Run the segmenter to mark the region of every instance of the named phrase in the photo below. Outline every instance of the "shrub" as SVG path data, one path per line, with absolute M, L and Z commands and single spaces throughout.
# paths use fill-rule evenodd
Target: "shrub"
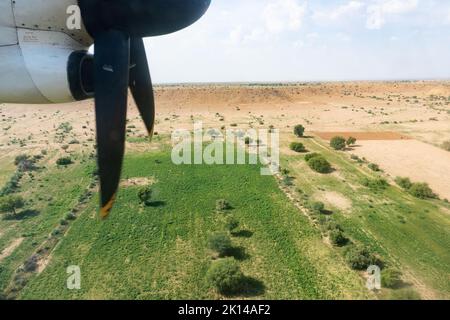
M 357 140 L 355 140 L 357 139 L 353 137 L 349 137 L 346 142 L 347 146 L 350 146 L 355 145 Z
M 310 208 L 313 211 L 319 213 L 323 212 L 325 210 L 325 206 L 323 202 L 317 201 L 319 202 L 315 202 L 311 203 Z
M 331 139 L 330 144 L 331 147 L 336 150 L 344 150 L 346 146 L 346 140 L 344 137 L 340 136 L 336 136 Z
M 138 197 L 141 203 L 146 205 L 150 204 L 153 192 L 151 188 L 148 186 L 143 186 L 145 187 L 141 187 L 138 192 Z
M 58 159 L 57 158 L 56 164 L 60 166 L 65 166 L 69 165 L 73 163 L 72 159 L 69 157 L 63 157 Z
M 224 211 L 232 209 L 231 205 L 230 204 L 227 200 L 223 199 L 220 199 L 216 201 L 216 210 L 219 211 Z
M 231 232 L 232 232 L 238 228 L 239 226 L 239 222 L 235 217 L 231 216 L 230 216 L 228 217 L 227 218 L 225 224 L 226 229 Z
M 321 156 L 321 154 L 317 153 L 309 153 L 305 155 L 305 161 L 308 161 L 313 158 L 319 156 Z
M 305 147 L 302 143 L 296 142 L 292 142 L 290 145 L 290 149 L 294 151 L 299 153 L 304 152 L 306 152 L 306 148 Z
M 9 196 L 5 196 L 0 198 L 0 212 L 7 213 L 11 213 L 15 215 L 16 215 L 16 210 L 24 207 L 25 203 L 24 199 L 20 196 L 16 196 L 10 195 Z
M 294 134 L 298 137 L 303 137 L 304 135 L 305 129 L 303 125 L 296 125 L 294 128 Z
M 354 246 L 349 247 L 345 254 L 345 259 L 352 269 L 357 270 L 365 270 L 371 265 L 376 265 L 382 268 L 384 264 L 380 257 L 370 251 L 368 248 L 354 245 Z
M 411 180 L 409 178 L 405 177 L 397 177 L 396 176 L 395 181 L 397 184 L 397 185 L 406 190 L 409 190 L 411 188 L 412 184 Z
M 385 179 L 381 178 L 370 179 L 368 178 L 364 178 L 361 183 L 362 183 L 362 185 L 376 191 L 379 190 L 385 190 L 389 185 L 389 184 Z
M 402 283 L 401 279 L 402 273 L 398 270 L 390 268 L 389 268 L 382 270 L 381 276 L 382 286 L 388 288 L 393 288 L 397 287 Z
M 308 162 L 307 162 L 310 168 L 319 173 L 321 173 L 323 174 L 331 172 L 331 165 L 324 157 L 320 156 L 316 156 L 308 160 Z
M 209 248 L 219 254 L 219 256 L 225 256 L 232 249 L 232 245 L 231 240 L 227 233 L 219 232 L 212 234 L 209 238 Z
M 349 240 L 345 235 L 343 231 L 336 229 L 334 229 L 330 231 L 330 239 L 332 243 L 333 244 L 340 247 L 345 246 L 348 242 Z
M 71 220 L 75 220 L 76 219 L 76 215 L 73 213 L 70 212 L 65 215 L 65 219 L 71 221 Z
M 249 137 L 245 137 L 244 141 L 246 145 L 249 145 L 252 141 L 253 140 Z
M 450 140 L 446 140 L 448 141 L 443 142 L 442 147 L 444 150 L 449 151 L 450 151 Z
M 437 198 L 436 197 L 432 190 L 427 183 L 413 183 L 409 189 L 409 193 L 415 197 L 421 199 Z
M 377 172 L 381 171 L 379 166 L 377 164 L 371 163 L 368 166 L 368 168 L 375 172 Z
M 237 292 L 240 288 L 241 283 L 243 279 L 243 275 L 237 262 L 232 258 L 227 258 L 216 261 L 212 264 L 207 273 L 207 279 L 210 284 L 215 287 L 218 292 L 222 293 L 232 293 Z

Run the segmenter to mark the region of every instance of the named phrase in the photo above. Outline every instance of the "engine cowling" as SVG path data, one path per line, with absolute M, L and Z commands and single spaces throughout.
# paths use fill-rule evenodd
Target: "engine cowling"
M 0 47 L 0 102 L 11 103 L 28 103 L 32 104 L 53 103 L 62 103 L 85 99 L 93 96 L 92 73 L 92 56 L 88 53 L 86 48 L 65 33 L 23 29 L 17 29 L 18 39 L 18 44 Z

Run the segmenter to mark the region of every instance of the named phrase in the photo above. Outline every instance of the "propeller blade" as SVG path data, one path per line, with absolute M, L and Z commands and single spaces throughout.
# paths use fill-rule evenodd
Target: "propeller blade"
M 121 170 L 125 148 L 125 138 L 129 74 L 130 42 L 129 36 L 119 31 L 109 30 L 97 35 L 95 43 L 94 63 L 95 69 L 94 73 L 97 135 L 98 161 L 100 180 L 100 195 L 101 207 L 100 214 L 103 219 L 107 217 L 113 205 L 120 180 Z
M 130 51 L 130 67 L 131 65 L 129 83 L 132 94 L 145 125 L 150 138 L 153 136 L 155 120 L 155 104 L 152 84 L 144 43 L 142 38 L 131 38 Z

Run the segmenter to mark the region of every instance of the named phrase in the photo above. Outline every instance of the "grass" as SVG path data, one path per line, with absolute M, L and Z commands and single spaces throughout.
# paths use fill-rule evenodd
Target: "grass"
M 382 174 L 376 173 L 351 160 L 349 155 L 333 151 L 323 142 L 308 138 L 304 142 L 309 151 L 322 153 L 332 164 L 336 172 L 326 175 L 320 175 L 313 172 L 307 166 L 302 156 L 283 156 L 281 165 L 289 169 L 296 182 L 295 188 L 302 190 L 303 194 L 312 199 L 322 192 L 337 192 L 353 203 L 351 209 L 343 210 L 332 203 L 326 203 L 333 211 L 333 218 L 344 227 L 345 232 L 355 242 L 365 244 L 384 257 L 392 265 L 397 266 L 408 276 L 404 279 L 411 284 L 417 280 L 425 284 L 424 293 L 447 299 L 450 295 L 450 283 L 447 278 L 450 273 L 450 216 L 442 210 L 449 205 L 440 200 L 421 200 L 413 197 L 398 187 L 392 182 L 385 188 L 370 188 L 362 185 L 365 180 L 375 181 L 381 177 L 384 178 Z
M 65 169 L 58 169 L 54 163 L 49 162 L 41 163 L 47 168 L 34 172 L 35 179 L 31 180 L 26 174 L 22 180 L 19 194 L 23 196 L 27 203 L 24 209 L 13 219 L 0 219 L 0 230 L 2 234 L 0 238 L 0 248 L 4 249 L 16 239 L 25 238 L 20 246 L 0 263 L 0 292 L 6 289 L 15 271 L 37 248 L 39 244 L 45 241 L 53 229 L 58 225 L 61 218 L 76 204 L 81 193 L 91 182 L 90 174 L 94 164 L 86 162 L 82 164 L 80 158 L 77 163 Z
M 211 299 L 223 297 L 208 285 L 205 277 L 214 255 L 208 250 L 208 237 L 213 232 L 221 230 L 220 215 L 215 209 L 217 199 L 227 199 L 233 207 L 232 213 L 240 222 L 240 228 L 232 238 L 235 247 L 234 254 L 247 278 L 247 288 L 236 298 L 303 299 L 324 299 L 365 298 L 369 296 L 359 275 L 348 268 L 339 253 L 323 243 L 320 234 L 290 202 L 279 188 L 274 178 L 260 175 L 259 167 L 247 165 L 233 166 L 173 166 L 168 152 L 158 152 L 151 154 L 131 154 L 126 158 L 123 177 L 154 177 L 154 206 L 142 207 L 137 198 L 137 187 L 122 188 L 116 206 L 108 220 L 100 221 L 96 216 L 97 201 L 93 200 L 73 225 L 53 253 L 51 262 L 41 274 L 34 277 L 21 293 L 20 299 Z M 82 278 L 81 290 L 73 291 L 66 289 L 66 268 L 70 265 L 80 265 Z

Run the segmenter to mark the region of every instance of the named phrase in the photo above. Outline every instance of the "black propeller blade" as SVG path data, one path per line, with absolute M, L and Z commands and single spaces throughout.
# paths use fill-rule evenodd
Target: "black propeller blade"
M 124 154 L 129 74 L 130 40 L 127 35 L 119 31 L 112 30 L 103 33 L 96 38 L 94 62 L 95 70 L 94 76 L 96 113 L 98 160 L 101 196 L 101 209 L 100 213 L 103 218 L 107 216 L 112 207 L 120 180 L 121 168 Z
M 151 138 L 153 133 L 155 120 L 155 105 L 152 84 L 144 44 L 142 38 L 175 32 L 190 25 L 199 19 L 207 11 L 211 0 L 78 0 L 84 24 L 95 42 L 94 63 L 95 67 L 94 78 L 94 85 L 96 108 L 98 162 L 100 179 L 101 207 L 100 214 L 103 218 L 107 217 L 112 208 L 120 181 L 121 171 L 125 148 L 128 86 L 131 91 L 148 132 Z
M 148 65 L 146 53 L 143 41 L 141 38 L 131 38 L 131 50 L 130 73 L 130 88 L 134 99 L 145 125 L 150 138 L 153 136 L 155 119 L 155 104 L 152 83 Z

